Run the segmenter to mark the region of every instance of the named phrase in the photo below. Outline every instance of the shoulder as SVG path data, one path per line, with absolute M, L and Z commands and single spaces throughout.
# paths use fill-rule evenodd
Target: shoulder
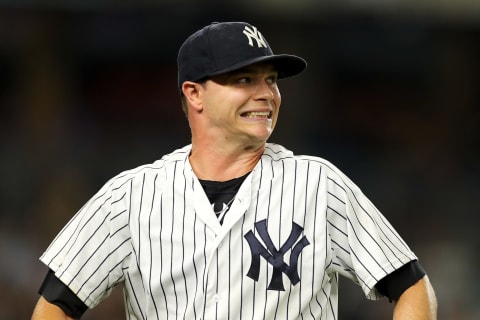
M 321 179 L 325 179 L 329 190 L 334 193 L 345 192 L 348 190 L 358 192 L 359 188 L 341 169 L 331 162 L 323 157 L 311 155 L 296 155 L 291 151 L 280 145 L 272 143 L 267 143 L 262 161 L 270 167 L 274 168 L 280 166 L 286 168 L 290 168 L 298 173 L 303 172 L 312 178 L 315 174 Z
M 117 189 L 131 181 L 139 179 L 144 179 L 153 176 L 162 175 L 171 166 L 177 164 L 184 165 L 188 158 L 191 148 L 190 144 L 184 147 L 177 149 L 170 153 L 163 156 L 159 159 L 151 163 L 140 165 L 134 168 L 123 171 L 115 176 L 105 184 L 112 189 Z
M 263 159 L 268 159 L 275 162 L 280 161 L 289 161 L 296 162 L 300 164 L 307 164 L 311 166 L 319 166 L 323 168 L 329 175 L 337 176 L 345 176 L 341 170 L 338 167 L 328 160 L 319 156 L 309 155 L 299 155 L 295 154 L 290 150 L 281 145 L 273 143 L 267 143 L 266 146 Z

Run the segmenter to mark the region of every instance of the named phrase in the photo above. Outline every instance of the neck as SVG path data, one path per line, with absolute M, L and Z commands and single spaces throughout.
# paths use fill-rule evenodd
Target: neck
M 233 149 L 227 150 L 224 148 L 210 148 L 207 146 L 200 147 L 193 144 L 189 160 L 193 170 L 198 178 L 203 180 L 220 181 L 225 181 L 242 176 L 253 170 L 260 159 L 264 151 L 265 145 L 238 150 Z

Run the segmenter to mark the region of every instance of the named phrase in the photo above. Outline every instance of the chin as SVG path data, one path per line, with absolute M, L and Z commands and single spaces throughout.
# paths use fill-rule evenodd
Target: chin
M 271 131 L 270 133 L 263 135 L 255 135 L 254 140 L 259 142 L 260 143 L 266 143 L 269 138 L 270 138 L 271 134 Z

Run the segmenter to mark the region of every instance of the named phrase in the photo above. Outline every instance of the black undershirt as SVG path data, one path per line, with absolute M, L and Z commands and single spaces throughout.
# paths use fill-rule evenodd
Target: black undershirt
M 417 260 L 413 260 L 396 270 L 379 281 L 375 286 L 380 293 L 389 298 L 390 302 L 398 300 L 401 295 L 404 291 L 424 277 L 426 273 L 422 266 Z
M 76 295 L 71 289 L 58 279 L 52 270 L 49 270 L 38 292 L 48 301 L 60 307 L 67 315 L 76 319 L 80 318 L 88 308 Z M 417 260 L 410 262 L 388 275 L 377 283 L 376 287 L 380 293 L 389 298 L 390 301 L 396 301 L 404 291 L 419 280 L 425 275 L 425 271 Z M 215 212 L 220 219 L 220 223 L 222 223 L 225 215 L 229 209 L 232 202 L 238 190 L 248 174 L 244 176 L 223 182 L 200 180 L 207 196 L 213 207 Z
M 77 296 L 71 289 L 57 278 L 52 270 L 49 270 L 39 290 L 39 292 L 45 299 L 51 303 L 56 305 L 62 309 L 66 315 L 75 319 L 79 319 L 84 313 L 88 308 Z
M 218 182 L 220 181 L 199 180 L 207 196 L 220 223 L 222 224 L 226 213 L 227 213 L 230 208 L 231 204 L 241 185 L 248 175 L 248 172 L 246 175 L 226 181 Z

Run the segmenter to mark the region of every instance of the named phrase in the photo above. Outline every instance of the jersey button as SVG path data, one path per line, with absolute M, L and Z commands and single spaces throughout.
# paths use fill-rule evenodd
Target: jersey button
M 215 294 L 213 298 L 216 303 L 218 303 L 219 302 L 221 298 L 220 299 L 220 295 L 216 294 Z

